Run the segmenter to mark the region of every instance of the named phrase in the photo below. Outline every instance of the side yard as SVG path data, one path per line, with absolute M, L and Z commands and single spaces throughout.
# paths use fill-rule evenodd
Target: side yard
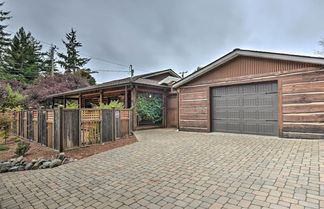
M 30 162 L 35 159 L 42 158 L 46 159 L 50 159 L 60 153 L 59 152 L 38 143 L 33 141 L 29 141 L 24 139 L 20 139 L 15 137 L 8 139 L 6 144 L 4 144 L 4 140 L 0 138 L 0 147 L 9 147 L 9 150 L 0 151 L 0 160 L 6 160 L 19 157 L 15 153 L 16 148 L 19 141 L 25 141 L 30 143 L 30 149 L 24 157 L 25 161 Z M 64 151 L 66 157 L 77 159 L 81 159 L 96 154 L 116 148 L 130 144 L 134 143 L 138 140 L 133 136 L 132 137 L 126 138 L 100 144 L 96 144 L 79 148 Z

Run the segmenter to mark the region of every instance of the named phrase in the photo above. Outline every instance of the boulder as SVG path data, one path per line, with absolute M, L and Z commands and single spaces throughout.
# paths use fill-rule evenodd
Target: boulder
M 33 169 L 38 169 L 45 161 L 46 163 L 46 160 L 41 158 L 39 158 L 34 164 L 32 168 Z
M 18 163 L 22 162 L 24 159 L 24 158 L 25 157 L 21 156 L 17 158 L 16 161 Z
M 56 159 L 61 159 L 59 160 L 63 161 L 65 157 L 65 153 L 59 153 L 56 157 Z
M 6 161 L 1 163 L 0 164 L 0 173 L 3 173 L 8 171 L 8 170 L 11 166 L 10 162 Z
M 26 169 L 23 168 L 26 166 L 20 165 L 22 166 L 18 166 L 18 171 L 22 171 Z
M 45 161 L 47 162 L 43 162 L 43 164 L 38 168 L 42 169 L 49 168 L 49 167 L 51 163 L 50 161 Z
M 28 170 L 32 169 L 33 165 L 33 163 L 27 163 L 24 169 L 27 170 Z
M 14 166 L 8 169 L 9 172 L 18 171 L 19 167 L 18 166 Z
M 49 166 L 51 168 L 58 166 L 62 164 L 62 160 L 58 159 L 53 159 L 55 160 L 52 160 Z

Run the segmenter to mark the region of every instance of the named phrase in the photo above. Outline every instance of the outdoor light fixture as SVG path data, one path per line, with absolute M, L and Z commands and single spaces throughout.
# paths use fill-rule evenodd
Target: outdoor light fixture
M 149 94 L 149 98 L 153 97 L 152 96 L 152 94 Z

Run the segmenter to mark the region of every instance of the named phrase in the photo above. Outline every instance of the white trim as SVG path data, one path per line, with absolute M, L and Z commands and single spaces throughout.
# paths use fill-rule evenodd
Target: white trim
M 209 120 L 205 119 L 198 119 L 196 120 L 179 120 L 182 121 L 206 121 L 207 122 Z
M 324 123 L 319 123 L 305 122 L 283 122 L 283 125 L 294 125 L 298 124 L 303 125 L 312 125 L 323 126 L 324 124 Z
M 207 126 L 206 128 L 200 127 L 196 127 L 186 126 L 182 126 L 182 128 L 180 124 L 180 130 L 183 129 L 197 129 L 204 130 L 208 130 Z
M 321 94 L 319 95 L 324 94 L 324 92 L 302 92 L 300 93 L 283 93 L 282 95 L 286 96 L 301 95 L 315 95 L 319 94 Z
M 205 101 L 208 99 L 181 99 L 181 102 L 185 102 L 198 101 Z
M 176 88 L 198 77 L 203 74 L 204 74 L 213 69 L 231 60 L 240 55 L 243 56 L 248 56 L 262 58 L 281 60 L 310 63 L 315 64 L 323 64 L 324 66 L 324 58 L 296 55 L 283 54 L 267 52 L 250 51 L 248 50 L 236 49 L 231 52 L 223 57 L 207 65 L 197 72 L 192 74 L 176 83 L 171 87 Z
M 284 107 L 291 106 L 304 106 L 307 105 L 305 106 L 312 105 L 319 105 L 323 104 L 324 106 L 324 102 L 315 102 L 311 103 L 303 103 L 289 104 L 283 104 Z
M 315 113 L 283 113 L 284 116 L 301 116 L 316 115 L 324 115 L 324 112 L 317 112 Z

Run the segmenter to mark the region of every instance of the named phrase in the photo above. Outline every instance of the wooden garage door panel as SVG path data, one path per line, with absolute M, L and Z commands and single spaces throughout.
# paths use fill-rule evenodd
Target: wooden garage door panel
M 212 103 L 212 130 L 216 131 L 238 133 L 258 134 L 265 135 L 278 135 L 277 91 L 277 83 L 273 82 L 268 82 L 264 83 L 260 83 L 240 85 L 220 87 L 213 88 L 211 97 Z

